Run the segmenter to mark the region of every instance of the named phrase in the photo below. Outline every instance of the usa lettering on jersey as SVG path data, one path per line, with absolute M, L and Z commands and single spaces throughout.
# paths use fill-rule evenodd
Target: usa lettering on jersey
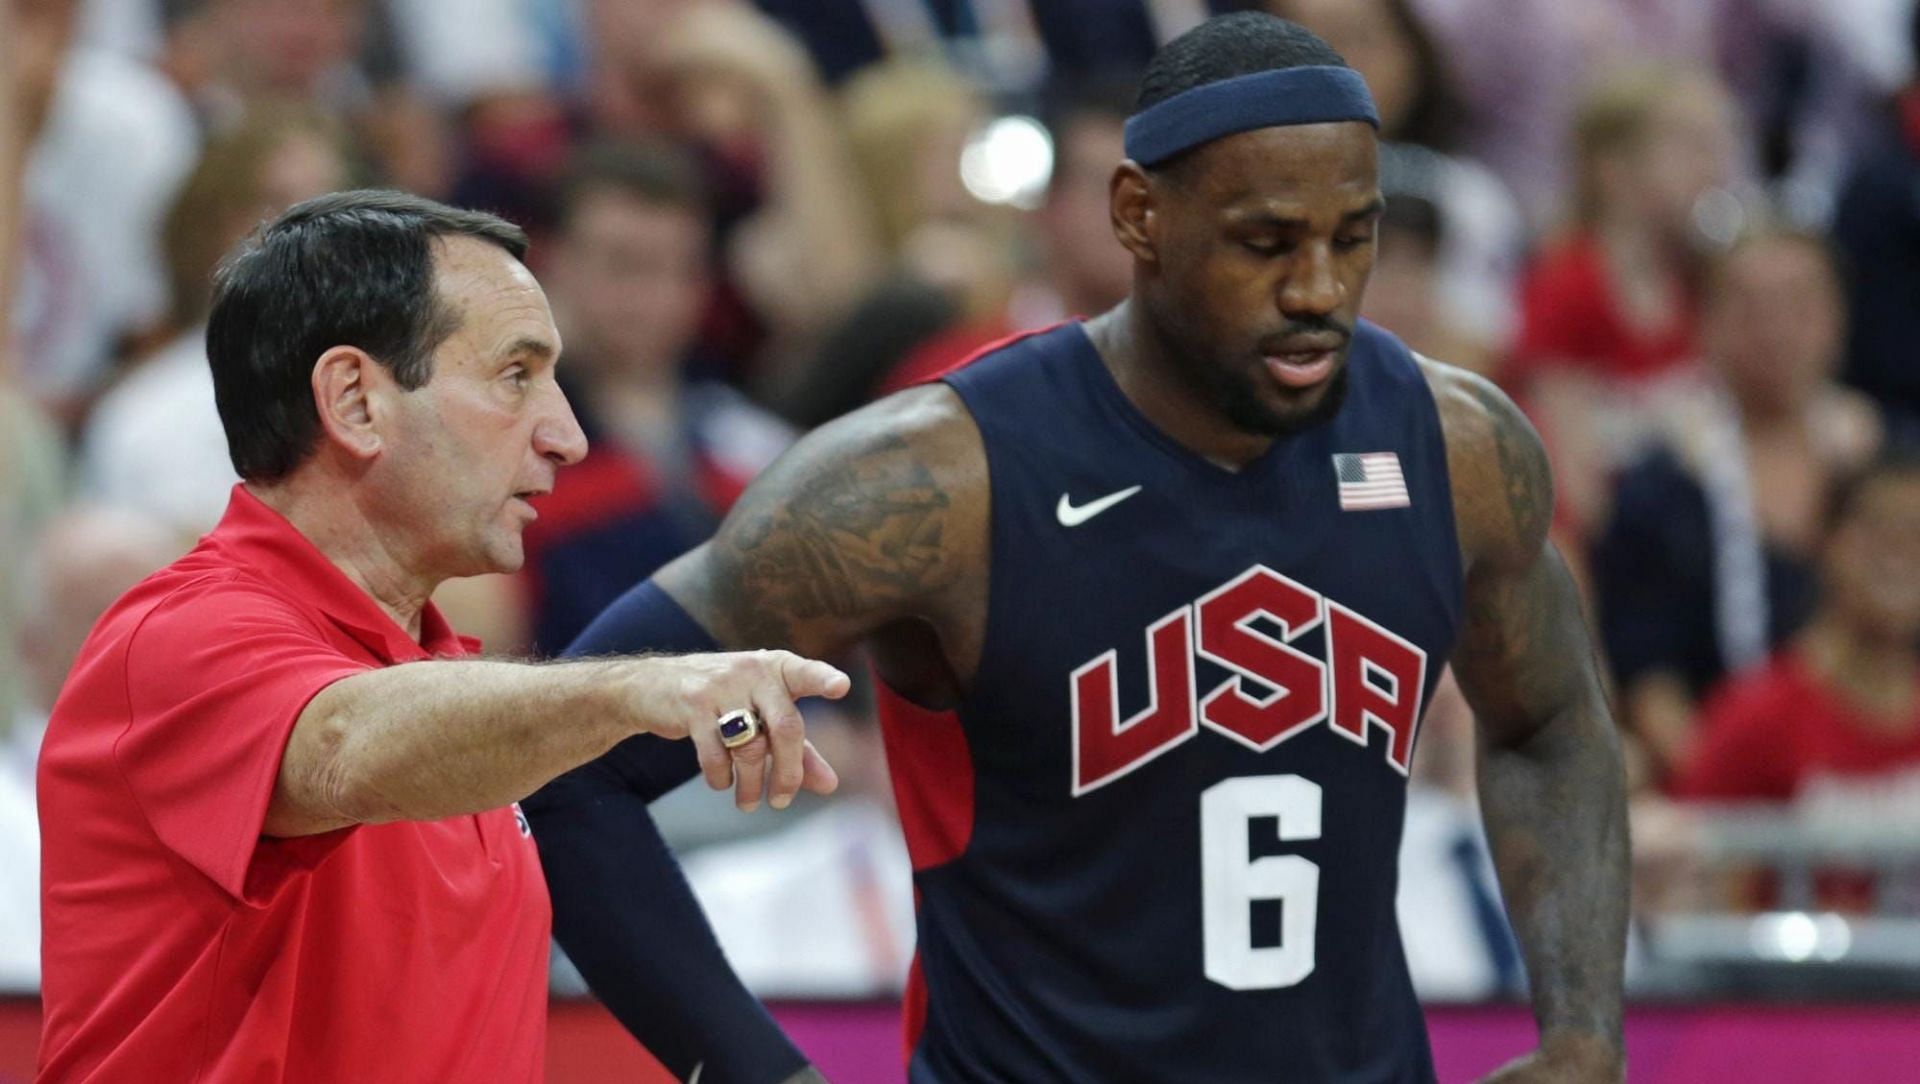
M 1149 704 L 1125 720 L 1119 718 L 1117 650 L 1110 649 L 1072 671 L 1073 794 L 1078 797 L 1113 782 L 1194 737 L 1204 727 L 1261 753 L 1322 723 L 1364 749 L 1376 728 L 1386 733 L 1384 758 L 1400 775 L 1407 775 L 1424 695 L 1427 655 L 1421 648 L 1356 611 L 1260 564 L 1152 623 L 1146 631 Z M 1205 659 L 1226 669 L 1231 676 L 1203 694 L 1196 687 L 1196 659 Z M 1303 635 L 1324 625 L 1325 660 L 1293 646 Z M 1273 636 L 1262 625 L 1279 629 Z

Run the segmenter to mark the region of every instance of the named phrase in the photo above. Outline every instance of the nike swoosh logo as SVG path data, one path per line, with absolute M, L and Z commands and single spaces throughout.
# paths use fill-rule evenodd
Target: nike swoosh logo
M 1056 514 L 1059 524 L 1068 527 L 1078 526 L 1141 491 L 1142 486 L 1136 485 L 1076 507 L 1066 494 L 1062 494 L 1056 508 Z

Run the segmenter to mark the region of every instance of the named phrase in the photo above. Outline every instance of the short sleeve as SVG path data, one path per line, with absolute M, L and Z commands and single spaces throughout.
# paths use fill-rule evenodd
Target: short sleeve
M 373 667 L 345 655 L 290 604 L 252 585 L 231 582 L 179 591 L 153 609 L 128 642 L 126 666 L 129 724 L 115 745 L 115 760 L 141 811 L 164 846 L 202 872 L 233 898 L 256 905 L 272 894 L 286 873 L 313 866 L 352 830 L 293 840 L 262 840 L 261 830 L 291 729 L 308 702 L 329 683 Z

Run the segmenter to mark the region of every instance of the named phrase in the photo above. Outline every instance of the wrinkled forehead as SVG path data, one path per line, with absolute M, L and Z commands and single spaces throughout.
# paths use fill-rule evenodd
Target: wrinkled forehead
M 524 264 L 500 247 L 474 238 L 455 236 L 435 241 L 435 292 L 457 322 L 453 332 L 469 339 L 483 350 L 511 342 L 537 340 L 547 346 L 547 353 L 558 354 L 558 338 L 544 291 Z
M 460 308 L 507 299 L 516 294 L 541 293 L 539 285 L 525 265 L 504 249 L 487 241 L 460 235 L 436 237 L 432 243 L 435 288 L 445 302 Z
M 1269 201 L 1346 210 L 1368 205 L 1379 196 L 1378 141 L 1371 125 L 1349 121 L 1260 128 L 1227 136 L 1195 149 L 1190 160 L 1180 164 L 1184 182 L 1197 199 L 1217 209 Z

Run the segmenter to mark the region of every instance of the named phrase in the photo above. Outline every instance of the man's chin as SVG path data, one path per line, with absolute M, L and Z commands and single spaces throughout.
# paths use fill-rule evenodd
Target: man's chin
M 1320 426 L 1336 416 L 1345 400 L 1347 388 L 1346 369 L 1343 363 L 1322 384 L 1303 389 L 1279 402 L 1264 402 L 1258 397 L 1250 395 L 1228 404 L 1228 416 L 1238 429 L 1264 436 L 1283 438 Z
M 525 565 L 525 547 L 520 531 L 516 526 L 507 536 L 491 540 L 471 571 L 462 574 L 469 576 L 518 573 Z

